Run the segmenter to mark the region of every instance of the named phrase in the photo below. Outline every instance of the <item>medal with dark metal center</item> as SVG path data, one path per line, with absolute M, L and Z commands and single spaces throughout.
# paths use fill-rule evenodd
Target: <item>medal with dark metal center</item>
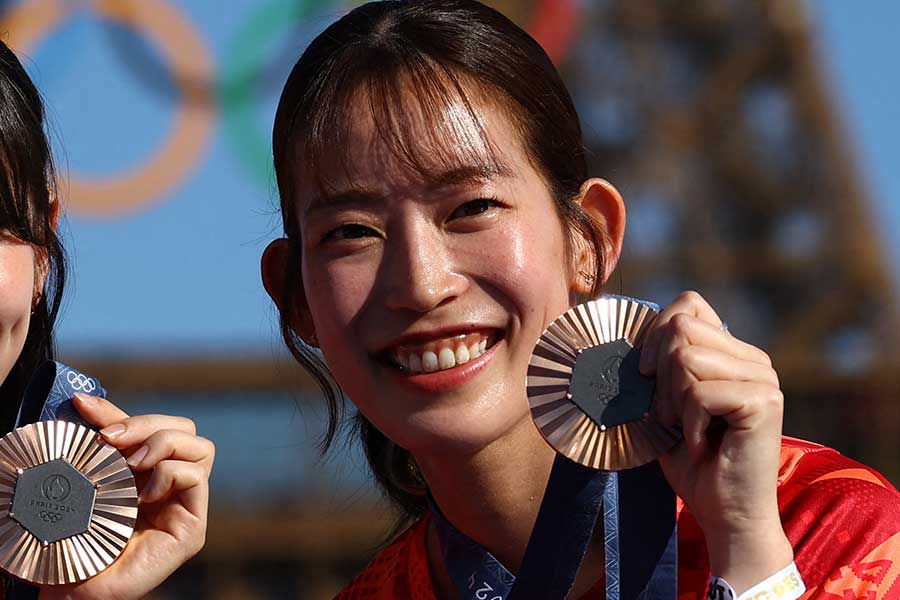
M 0 439 L 0 568 L 21 580 L 41 586 L 76 583 L 94 576 L 110 565 L 123 551 L 134 529 L 137 516 L 137 491 L 134 478 L 122 454 L 79 418 L 71 403 L 73 392 L 89 389 L 95 395 L 105 396 L 105 390 L 93 379 L 61 364 L 49 362 L 39 369 L 23 403 L 19 420 L 39 418 L 37 422 L 20 426 Z M 12 598 L 30 597 L 26 584 L 18 583 L 12 588 Z M 58 416 L 64 420 L 44 420 Z
M 527 392 L 534 421 L 550 445 L 559 453 L 583 465 L 602 470 L 613 471 L 636 467 L 653 461 L 680 440 L 679 429 L 664 427 L 654 418 L 651 409 L 656 380 L 641 375 L 638 368 L 640 355 L 639 348 L 657 313 L 652 305 L 627 298 L 605 296 L 572 308 L 551 324 L 541 337 L 534 351 L 527 375 Z

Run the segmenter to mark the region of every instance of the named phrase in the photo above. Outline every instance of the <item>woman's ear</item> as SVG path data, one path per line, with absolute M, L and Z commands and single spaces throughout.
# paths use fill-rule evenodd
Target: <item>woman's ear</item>
M 607 281 L 616 267 L 621 254 L 626 222 L 626 213 L 623 199 L 616 188 L 606 180 L 592 177 L 583 183 L 577 201 L 590 219 L 599 225 L 602 232 L 603 271 L 599 274 L 602 278 L 601 285 Z M 594 279 L 596 271 L 596 258 L 591 244 L 582 238 L 577 240 L 576 272 L 572 291 L 583 294 L 591 293 L 594 288 Z
M 291 328 L 310 346 L 318 346 L 315 330 L 307 302 L 303 285 L 302 277 L 298 276 L 294 281 L 288 281 L 286 275 L 292 268 L 299 274 L 299 265 L 291 265 L 291 251 L 289 239 L 281 238 L 272 241 L 264 251 L 261 261 L 261 271 L 263 283 L 267 293 L 276 304 L 281 314 L 288 317 Z M 286 285 L 293 285 L 297 287 L 290 296 L 286 295 Z M 291 306 L 284 305 L 287 298 L 290 298 Z

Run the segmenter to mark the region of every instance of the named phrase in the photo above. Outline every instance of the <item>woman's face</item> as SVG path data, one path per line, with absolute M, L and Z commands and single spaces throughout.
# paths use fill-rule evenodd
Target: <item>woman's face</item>
M 4 381 L 21 353 L 27 335 L 35 287 L 35 253 L 31 245 L 15 239 L 0 230 L 0 384 Z
M 371 119 L 361 117 L 351 127 L 349 163 L 352 173 L 337 168 L 324 174 L 331 183 L 327 196 L 311 185 L 299 191 L 298 218 L 303 241 L 302 275 L 309 316 L 324 357 L 339 385 L 373 424 L 395 442 L 413 452 L 474 451 L 492 442 L 528 417 L 524 377 L 534 345 L 546 326 L 570 306 L 572 276 L 564 231 L 546 184 L 524 154 L 519 137 L 501 111 L 478 103 L 474 108 L 501 165 L 493 164 L 478 125 L 461 106 L 446 106 L 443 127 L 456 132 L 461 157 L 455 165 L 433 168 L 439 173 L 426 179 L 400 163 L 376 133 Z M 421 132 L 417 158 L 427 164 L 442 165 L 421 119 L 413 121 Z

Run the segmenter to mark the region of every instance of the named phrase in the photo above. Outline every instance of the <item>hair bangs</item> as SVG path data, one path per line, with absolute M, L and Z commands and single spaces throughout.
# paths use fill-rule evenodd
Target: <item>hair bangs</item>
M 51 192 L 55 179 L 49 159 L 49 150 L 42 135 L 37 139 L 28 133 L 32 126 L 41 131 L 40 120 L 29 114 L 22 114 L 15 105 L 9 102 L 0 102 L 0 123 L 18 123 L 31 120 L 30 126 L 12 130 L 6 127 L 0 127 L 0 230 L 4 235 L 39 246 L 46 246 L 51 233 L 48 214 Z M 51 171 L 46 172 L 45 167 Z
M 329 81 L 308 117 L 308 126 L 299 130 L 295 148 L 300 153 L 295 158 L 308 182 L 315 186 L 320 194 L 327 195 L 334 190 L 336 180 L 353 183 L 360 142 L 356 128 L 361 122 L 371 123 L 373 136 L 368 142 L 376 144 L 385 151 L 385 163 L 404 170 L 427 184 L 439 183 L 443 174 L 461 169 L 473 169 L 487 173 L 500 173 L 510 171 L 500 151 L 490 138 L 477 105 L 486 103 L 488 95 L 481 84 L 420 53 L 375 52 L 361 61 L 348 61 L 357 67 L 356 72 L 345 70 L 339 80 Z

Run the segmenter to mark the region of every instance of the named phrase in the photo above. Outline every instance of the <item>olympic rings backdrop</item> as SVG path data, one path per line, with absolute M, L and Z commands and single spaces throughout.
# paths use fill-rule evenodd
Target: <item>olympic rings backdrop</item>
M 280 89 L 299 53 L 322 28 L 357 3 L 344 0 L 52 0 L 19 0 L 5 3 L 0 23 L 3 40 L 17 52 L 48 103 L 66 214 L 65 243 L 72 256 L 72 282 L 60 331 L 64 349 L 126 352 L 231 351 L 236 344 L 249 352 L 272 346 L 273 314 L 259 282 L 258 259 L 264 244 L 279 231 L 270 154 L 271 125 Z M 494 1 L 495 5 L 527 27 L 558 61 L 565 56 L 577 19 L 577 0 Z

